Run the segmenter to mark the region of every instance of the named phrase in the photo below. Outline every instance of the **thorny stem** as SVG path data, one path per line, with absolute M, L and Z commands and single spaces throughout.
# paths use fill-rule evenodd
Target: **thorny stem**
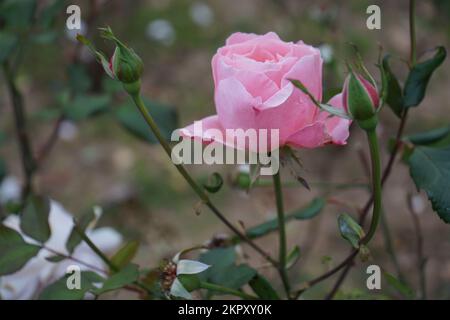
M 79 235 L 82 239 L 94 252 L 110 269 L 110 270 L 114 272 L 118 272 L 119 268 L 97 247 L 83 230 L 75 223 L 74 224 L 74 229 Z M 145 284 L 138 280 L 137 280 L 132 283 L 135 285 L 146 291 L 146 292 L 150 294 L 152 293 L 151 291 Z
M 375 129 L 368 131 L 367 132 L 370 150 L 372 167 L 372 190 L 374 202 L 371 225 L 367 234 L 362 240 L 361 244 L 368 244 L 373 237 L 376 231 L 379 221 L 381 210 L 381 199 L 382 195 L 381 182 L 381 165 L 380 154 L 379 150 L 378 139 L 376 135 Z
M 190 175 L 182 164 L 175 164 L 175 167 L 191 187 L 205 205 L 233 232 L 274 266 L 278 268 L 278 262 L 274 259 L 243 233 L 236 228 L 215 206 L 211 201 L 205 192 L 194 180 Z M 172 158 L 172 148 L 162 135 L 158 126 L 150 114 L 145 106 L 139 93 L 134 94 L 130 94 L 134 102 L 142 115 L 154 134 L 169 157 Z
M 283 283 L 284 288 L 288 299 L 290 299 L 290 287 L 286 269 L 286 256 L 287 258 L 286 249 L 287 244 L 286 237 L 286 227 L 284 211 L 283 205 L 282 190 L 281 184 L 280 171 L 278 171 L 273 177 L 276 200 L 277 214 L 279 234 L 279 263 L 278 270 Z
M 94 252 L 113 272 L 117 272 L 119 270 L 117 266 L 115 266 L 109 258 L 97 247 L 87 235 L 77 224 L 78 223 L 74 223 L 74 229 L 82 239 Z
M 395 144 L 394 149 L 391 154 L 386 168 L 383 173 L 382 180 L 382 187 L 389 176 L 393 166 L 394 161 L 399 150 L 401 145 L 401 138 L 403 134 L 408 112 L 406 107 L 403 112 L 401 117 L 401 121 L 397 132 Z M 409 15 L 410 49 L 410 69 L 414 66 L 416 62 L 416 43 L 415 20 L 415 0 L 410 0 L 409 5 Z M 345 266 L 345 268 L 336 282 L 332 290 L 328 296 L 331 299 L 337 291 L 344 280 L 348 272 L 351 267 L 353 259 Z M 373 197 L 371 197 L 365 206 L 360 217 L 361 225 L 364 221 L 364 220 L 373 201 Z

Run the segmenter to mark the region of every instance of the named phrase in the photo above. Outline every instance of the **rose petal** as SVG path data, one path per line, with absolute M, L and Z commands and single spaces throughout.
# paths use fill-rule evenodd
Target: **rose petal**
M 261 104 L 261 99 L 254 98 L 236 78 L 231 77 L 220 81 L 215 91 L 215 102 L 218 116 L 221 124 L 225 129 L 230 128 L 239 128 L 243 129 L 254 128 L 256 127 L 255 120 L 255 113 L 254 108 Z
M 302 148 L 314 148 L 319 147 L 331 142 L 331 138 L 326 132 L 326 128 L 324 123 L 320 122 L 317 122 L 305 127 L 289 137 L 287 143 L 295 147 Z
M 333 143 L 340 145 L 345 145 L 348 137 L 349 137 L 349 127 L 353 121 L 334 116 L 330 117 L 329 113 L 322 111 L 319 115 L 318 120 L 325 120 L 326 129 L 328 133 L 331 137 Z M 344 109 L 343 104 L 343 98 L 342 94 L 336 94 L 328 103 L 328 104 L 342 110 Z

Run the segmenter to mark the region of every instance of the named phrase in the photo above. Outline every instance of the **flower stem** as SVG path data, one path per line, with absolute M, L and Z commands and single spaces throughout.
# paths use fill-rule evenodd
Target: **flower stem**
M 74 225 L 74 229 L 79 235 L 82 239 L 94 252 L 110 269 L 112 271 L 115 273 L 119 271 L 119 269 L 101 250 L 97 247 L 83 230 L 75 223 Z M 145 285 L 145 284 L 138 280 L 137 280 L 132 283 L 135 285 L 146 291 L 148 294 L 152 294 L 152 290 Z M 75 261 L 78 261 L 71 257 L 69 257 Z
M 118 271 L 118 267 L 114 265 L 110 259 L 97 247 L 82 229 L 75 223 L 74 225 L 74 229 L 82 239 L 94 252 L 113 272 L 117 272 Z
M 373 237 L 375 233 L 380 219 L 381 209 L 381 199 L 382 195 L 381 180 L 381 164 L 378 140 L 375 129 L 367 131 L 367 135 L 369 144 L 371 158 L 372 168 L 372 190 L 373 194 L 374 202 L 371 225 L 367 234 L 363 239 L 362 242 L 364 245 L 370 242 Z
M 236 228 L 219 210 L 211 201 L 205 192 L 194 180 L 190 175 L 182 164 L 174 164 L 176 168 L 183 177 L 203 202 L 227 227 L 267 260 L 276 267 L 278 267 L 278 263 L 273 258 L 257 245 L 243 233 Z M 144 119 L 147 123 L 163 148 L 169 157 L 170 159 L 172 155 L 172 148 L 162 135 L 158 126 L 148 111 L 139 93 L 131 94 L 130 95 L 138 108 Z
M 282 190 L 280 174 L 279 170 L 273 177 L 274 186 L 276 199 L 277 212 L 279 235 L 279 264 L 278 268 L 288 300 L 290 297 L 290 287 L 288 278 L 286 270 L 286 256 L 287 258 L 286 249 L 286 232 L 285 227 L 286 225 L 283 205 Z
M 219 292 L 236 296 L 246 300 L 255 300 L 259 298 L 241 291 L 225 287 L 215 284 L 207 282 L 201 282 L 200 284 L 200 288 Z

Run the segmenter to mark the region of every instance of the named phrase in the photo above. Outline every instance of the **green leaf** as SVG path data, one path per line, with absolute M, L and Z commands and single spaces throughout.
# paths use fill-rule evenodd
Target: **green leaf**
M 88 271 L 84 271 L 80 273 L 80 289 L 69 289 L 67 285 L 68 278 L 71 276 L 70 274 L 66 275 L 53 283 L 44 289 L 40 295 L 38 300 L 82 300 L 85 296 L 87 292 L 96 288 L 94 284 L 103 282 L 104 278 L 94 272 Z
M 409 74 L 404 87 L 404 107 L 408 108 L 413 107 L 419 105 L 425 96 L 427 86 L 430 79 L 434 71 L 442 64 L 446 57 L 446 51 L 444 47 L 438 47 L 434 56 L 428 60 L 417 64 L 413 67 Z
M 256 271 L 252 268 L 245 264 L 242 264 L 237 266 L 233 265 L 228 267 L 221 272 L 214 275 L 211 280 L 213 283 L 234 289 L 238 289 L 246 284 L 256 275 Z
M 297 246 L 296 245 L 288 255 L 286 259 L 286 269 L 289 269 L 294 266 L 299 259 L 300 257 L 300 248 Z
M 305 207 L 290 214 L 297 220 L 304 220 L 311 219 L 321 212 L 322 210 L 325 206 L 326 202 L 324 198 L 315 198 Z
M 219 248 L 210 250 L 200 256 L 199 261 L 211 266 L 210 268 L 209 268 L 199 275 L 200 278 L 206 281 L 224 286 L 235 289 L 237 289 L 249 282 L 256 273 L 257 272 L 245 264 L 242 264 L 237 266 L 235 262 L 236 258 L 234 247 L 229 247 L 227 248 Z
M 67 69 L 68 80 L 68 84 L 71 90 L 75 94 L 80 94 L 84 93 L 88 91 L 92 84 L 91 79 L 88 74 L 85 66 L 81 64 L 70 64 Z M 106 97 L 108 96 L 103 96 Z
M 403 94 L 402 89 L 395 75 L 391 70 L 389 65 L 389 61 L 390 55 L 386 55 L 383 59 L 382 63 L 381 68 L 383 83 L 383 88 L 382 90 L 383 94 L 383 98 L 389 106 L 394 113 L 399 117 L 401 117 L 404 108 L 403 105 Z
M 19 270 L 32 258 L 37 255 L 41 248 L 38 246 L 26 243 L 18 232 L 3 225 L 0 225 L 0 276 L 13 273 Z
M 139 242 L 137 241 L 131 241 L 126 244 L 117 252 L 115 254 L 111 259 L 112 264 L 120 269 L 121 269 L 130 263 L 135 256 L 138 250 L 139 246 Z
M 350 216 L 347 214 L 341 214 L 338 218 L 338 224 L 340 232 L 342 237 L 348 241 L 355 248 L 359 248 L 359 244 L 360 240 L 364 237 L 364 232 L 360 225 Z
M 51 234 L 50 223 L 49 225 L 50 202 L 47 197 L 35 195 L 31 195 L 27 200 L 26 204 L 21 216 L 20 222 L 20 226 L 23 233 L 36 240 L 39 242 L 44 243 L 50 238 Z
M 336 108 L 336 107 L 324 103 L 320 103 L 320 108 L 323 111 L 327 112 L 334 116 L 336 116 L 344 119 L 351 120 L 351 118 L 344 110 Z
M 7 0 L 0 2 L 0 18 L 3 18 L 8 28 L 23 30 L 31 26 L 36 8 L 36 0 L 19 0 L 21 1 L 13 0 Z
M 443 148 L 434 148 L 423 146 L 418 146 L 414 148 L 413 152 L 407 161 L 410 167 L 410 174 L 418 189 L 424 190 L 427 194 L 429 200 L 431 201 L 433 210 L 438 213 L 439 217 L 446 223 L 450 223 L 450 146 Z
M 54 256 L 46 257 L 45 259 L 50 262 L 55 263 L 57 263 L 62 261 L 66 259 L 66 257 L 61 255 L 52 255 Z
M 351 119 L 351 118 L 344 110 L 336 108 L 336 107 L 326 104 L 319 103 L 315 98 L 303 84 L 301 81 L 294 79 L 287 79 L 297 88 L 301 90 L 304 94 L 308 95 L 308 96 L 315 105 L 323 111 L 330 113 L 332 115 L 342 118 L 347 119 Z
M 71 253 L 72 253 L 77 246 L 81 243 L 82 239 L 81 237 L 74 226 L 71 231 L 66 243 L 66 248 L 70 254 Z M 77 222 L 74 218 L 74 224 L 77 224 L 79 229 L 84 232 L 92 221 L 96 218 L 94 212 L 90 211 L 84 215 Z
M 0 64 L 7 60 L 11 53 L 12 53 L 16 46 L 18 41 L 16 36 L 12 34 L 5 32 L 0 32 Z
M 7 167 L 5 162 L 1 157 L 0 160 L 0 184 L 5 177 L 7 173 Z
M 209 275 L 213 275 L 220 272 L 224 269 L 234 264 L 236 259 L 236 255 L 234 247 L 229 247 L 227 248 L 219 248 L 213 249 L 201 254 L 199 258 L 199 261 L 211 266 L 210 268 L 209 268 L 201 274 L 207 278 Z
M 428 131 L 410 135 L 405 137 L 404 139 L 411 142 L 415 145 L 436 146 L 445 146 L 446 144 L 450 144 L 450 141 L 447 141 L 450 136 L 450 126 L 446 126 Z
M 285 218 L 286 222 L 293 219 L 300 220 L 306 220 L 312 218 L 321 212 L 325 205 L 325 200 L 322 198 L 315 198 L 305 207 L 288 214 L 287 214 Z M 278 222 L 276 218 L 251 228 L 247 230 L 247 236 L 250 238 L 255 238 L 263 236 L 278 229 Z
M 223 185 L 224 181 L 222 177 L 219 173 L 215 172 L 211 175 L 210 175 L 207 182 L 203 184 L 204 189 L 205 189 L 210 193 L 216 193 L 220 190 Z
M 279 300 L 280 298 L 275 290 L 271 285 L 269 281 L 266 278 L 259 274 L 257 274 L 250 280 L 249 284 L 250 286 L 258 297 L 265 300 Z
M 404 298 L 409 299 L 414 299 L 415 294 L 413 290 L 406 284 L 400 280 L 395 277 L 391 274 L 387 272 L 383 272 L 383 273 L 388 284 L 401 294 Z
M 108 110 L 108 106 L 111 101 L 110 96 L 106 95 L 78 95 L 71 101 L 67 104 L 63 106 L 63 112 L 66 118 L 75 121 L 80 121 Z
M 128 102 L 117 109 L 116 113 L 116 117 L 120 124 L 133 135 L 142 140 L 151 144 L 158 143 L 158 141 L 147 124 L 135 105 L 131 102 Z M 170 140 L 172 132 L 178 128 L 178 121 L 176 112 L 172 107 L 166 106 L 149 100 L 144 98 L 144 102 L 147 109 L 158 125 L 164 138 L 168 141 Z
M 59 14 L 63 11 L 65 11 L 64 8 L 66 4 L 65 1 L 58 0 L 54 0 L 54 1 L 45 6 L 41 12 L 38 21 L 39 24 L 43 29 L 47 29 L 51 27 L 55 22 L 58 15 Z
M 129 264 L 118 272 L 114 274 L 110 277 L 104 281 L 102 288 L 92 290 L 93 293 L 98 295 L 106 292 L 115 290 L 120 289 L 127 285 L 131 284 L 137 280 L 139 276 L 138 266 L 134 264 Z

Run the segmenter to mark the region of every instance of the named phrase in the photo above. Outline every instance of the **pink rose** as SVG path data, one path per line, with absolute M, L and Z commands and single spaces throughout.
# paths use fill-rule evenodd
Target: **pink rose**
M 194 124 L 181 130 L 181 135 L 209 142 L 213 140 L 225 144 L 225 140 L 203 134 L 207 129 L 216 129 L 221 131 L 226 138 L 225 129 L 279 129 L 279 146 L 288 145 L 301 148 L 315 148 L 330 143 L 344 145 L 349 135 L 349 126 L 351 122 L 322 111 L 300 90 L 294 87 L 289 79 L 299 79 L 319 102 L 322 98 L 322 60 L 319 50 L 302 42 L 295 43 L 282 41 L 274 32 L 263 35 L 235 33 L 228 38 L 224 47 L 219 48 L 212 60 L 212 66 L 215 89 L 215 102 L 217 115 L 207 117 L 202 120 L 203 133 L 194 132 Z M 342 108 L 342 97 L 339 93 L 328 102 L 336 108 Z

